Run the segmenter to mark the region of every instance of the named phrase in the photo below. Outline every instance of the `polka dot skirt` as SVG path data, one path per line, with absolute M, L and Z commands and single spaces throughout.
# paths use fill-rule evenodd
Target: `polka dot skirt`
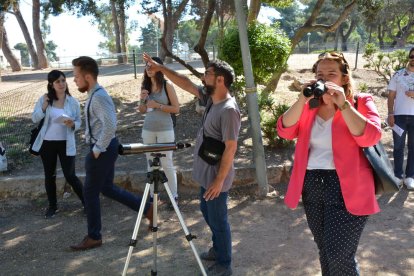
M 368 216 L 358 216 L 350 214 L 346 209 L 340 187 L 339 179 L 335 170 L 307 170 L 304 183 L 302 198 L 307 219 L 308 224 L 319 250 L 321 267 L 323 276 L 359 275 L 359 271 L 355 256 L 360 238 Z

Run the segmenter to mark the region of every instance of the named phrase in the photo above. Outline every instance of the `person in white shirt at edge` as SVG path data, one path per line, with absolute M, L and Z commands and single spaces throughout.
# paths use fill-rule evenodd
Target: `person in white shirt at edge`
M 409 190 L 414 190 L 414 48 L 411 48 L 408 55 L 409 59 L 408 63 L 406 67 L 396 72 L 389 82 L 388 88 L 389 92 L 388 99 L 388 123 L 392 128 L 395 124 L 403 130 L 402 136 L 393 131 L 393 144 L 394 172 L 395 176 L 403 181 Z M 408 153 L 405 171 L 405 180 L 403 167 L 406 138 L 407 140 Z
M 141 86 L 140 101 L 138 108 L 140 113 L 145 113 L 145 117 L 142 132 L 143 144 L 158 143 L 171 143 L 175 142 L 175 137 L 173 123 L 170 113 L 178 113 L 180 109 L 177 96 L 174 87 L 164 79 L 164 75 L 160 72 L 154 72 L 150 66 L 146 66 Z M 160 158 L 161 165 L 165 173 L 168 180 L 168 184 L 172 194 L 178 204 L 177 180 L 176 171 L 173 162 L 173 151 L 160 152 L 166 156 Z M 153 57 L 151 58 L 160 64 L 164 64 L 159 57 Z M 146 153 L 147 160 L 152 160 L 151 153 Z M 153 187 L 151 184 L 151 202 L 153 197 Z M 147 170 L 152 171 L 147 161 Z M 172 204 L 168 207 L 172 208 Z
M 32 149 L 40 154 L 44 169 L 45 179 L 45 187 L 49 203 L 49 206 L 45 214 L 45 218 L 53 218 L 58 211 L 56 192 L 56 176 L 57 156 L 59 158 L 64 176 L 66 180 L 72 187 L 84 206 L 83 186 L 75 172 L 75 160 L 76 150 L 75 133 L 81 126 L 80 108 L 78 100 L 70 95 L 66 81 L 66 77 L 64 73 L 58 70 L 52 70 L 48 75 L 47 94 L 41 96 L 35 106 L 32 116 L 33 122 L 38 123 L 44 118 L 43 125 L 33 145 Z M 60 121 L 57 120 L 65 115 L 68 118 Z

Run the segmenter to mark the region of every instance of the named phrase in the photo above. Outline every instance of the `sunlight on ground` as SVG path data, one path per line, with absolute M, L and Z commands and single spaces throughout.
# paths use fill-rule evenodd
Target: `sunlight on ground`
M 24 235 L 17 237 L 10 240 L 5 241 L 4 246 L 5 249 L 9 249 L 13 247 L 15 247 L 24 242 L 27 240 L 27 235 Z

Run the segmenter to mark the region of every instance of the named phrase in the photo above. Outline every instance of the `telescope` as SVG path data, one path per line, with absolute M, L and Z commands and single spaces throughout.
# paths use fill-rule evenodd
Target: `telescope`
M 191 147 L 191 144 L 187 143 L 177 142 L 179 143 L 160 143 L 144 144 L 140 143 L 122 144 L 119 145 L 118 152 L 121 155 L 139 154 L 141 153 L 152 152 L 169 151 L 186 148 Z

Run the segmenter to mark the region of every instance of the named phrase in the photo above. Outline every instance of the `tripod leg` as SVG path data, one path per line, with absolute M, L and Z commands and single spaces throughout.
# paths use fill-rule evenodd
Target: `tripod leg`
M 133 233 L 132 238 L 130 241 L 128 254 L 127 256 L 122 275 L 124 276 L 126 275 L 130 260 L 133 249 L 136 245 L 136 239 L 138 232 L 140 223 L 142 219 L 143 214 L 146 202 L 147 201 L 150 188 L 150 184 L 148 182 L 146 185 L 140 207 L 135 225 Z
M 186 226 L 183 218 L 174 198 L 168 185 L 168 182 L 165 182 L 164 185 L 165 189 L 172 204 L 175 212 L 176 213 L 182 228 L 185 234 L 185 236 L 190 245 L 198 264 L 200 268 L 200 270 L 203 276 L 206 276 L 207 274 L 197 251 L 194 244 L 193 245 L 192 239 L 193 239 L 197 238 L 189 232 L 187 227 Z
M 157 275 L 157 236 L 158 226 L 157 228 L 158 222 L 158 188 L 156 183 L 155 183 L 153 199 L 153 224 L 151 230 L 153 233 L 153 268 L 151 271 L 151 275 Z

